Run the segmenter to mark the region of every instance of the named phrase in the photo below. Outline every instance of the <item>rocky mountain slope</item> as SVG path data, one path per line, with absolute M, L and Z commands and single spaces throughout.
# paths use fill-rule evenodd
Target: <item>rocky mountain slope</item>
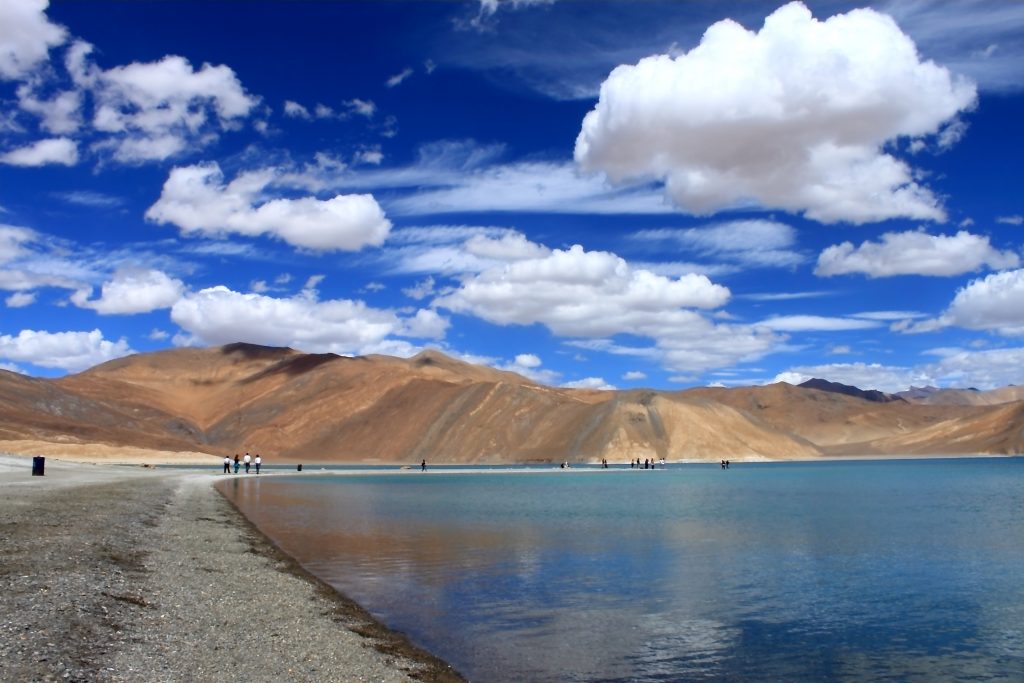
M 48 381 L 0 371 L 0 450 L 15 450 L 14 444 L 32 442 L 105 445 L 224 454 L 258 451 L 274 462 L 358 461 L 408 463 L 424 458 L 438 462 L 542 462 L 644 459 L 796 459 L 848 454 L 1021 453 L 1024 449 L 1024 401 L 960 404 L 916 402 L 825 382 L 798 387 L 787 384 L 731 389 L 703 388 L 677 392 L 568 390 L 539 385 L 519 375 L 461 362 L 430 350 L 410 359 L 376 356 L 353 358 L 234 343 L 219 348 L 170 350 L 118 359 L 68 377 Z

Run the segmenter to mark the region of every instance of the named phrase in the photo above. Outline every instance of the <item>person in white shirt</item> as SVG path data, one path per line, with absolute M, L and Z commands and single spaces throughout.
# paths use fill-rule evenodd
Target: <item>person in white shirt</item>
M 251 458 L 250 454 L 247 452 L 245 455 L 243 460 L 246 473 L 248 474 L 250 472 Z
M 260 472 L 261 462 L 261 458 L 259 454 L 258 453 L 255 457 L 254 461 L 256 473 L 258 476 Z
M 225 456 L 223 464 L 223 470 L 225 474 L 230 473 L 230 469 L 231 461 L 230 456 Z

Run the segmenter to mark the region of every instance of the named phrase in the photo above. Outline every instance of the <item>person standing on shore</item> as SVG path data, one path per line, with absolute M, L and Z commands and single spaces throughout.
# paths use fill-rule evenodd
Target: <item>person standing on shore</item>
M 225 456 L 223 463 L 223 473 L 228 474 L 230 473 L 230 468 L 231 460 L 229 456 Z
M 261 457 L 258 453 L 255 457 L 254 462 L 256 473 L 258 475 L 260 474 L 261 462 Z
M 236 475 L 239 471 L 240 466 L 240 462 L 239 455 L 235 453 L 234 462 L 234 472 Z
M 251 460 L 251 455 L 247 452 L 244 457 L 244 462 L 245 470 L 247 474 L 250 472 Z
M 424 472 L 425 472 L 427 468 L 425 459 L 423 459 L 421 463 L 421 471 Z

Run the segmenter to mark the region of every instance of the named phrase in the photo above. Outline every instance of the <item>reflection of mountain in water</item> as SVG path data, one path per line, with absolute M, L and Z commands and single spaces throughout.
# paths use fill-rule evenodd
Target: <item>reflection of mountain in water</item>
M 848 454 L 1021 453 L 1024 449 L 1024 389 L 1014 386 L 988 393 L 974 390 L 916 390 L 895 396 L 818 380 L 796 387 L 785 383 L 736 389 L 704 388 L 677 392 L 569 390 L 539 385 L 519 375 L 461 362 L 431 350 L 407 360 L 379 355 L 353 358 L 242 344 L 206 349 L 178 349 L 126 357 L 59 380 L 37 379 L 0 371 L 0 448 L 15 450 L 8 442 L 95 443 L 166 450 L 232 453 L 244 450 L 272 453 L 275 460 L 373 460 L 405 463 L 423 458 L 456 462 L 512 462 L 646 458 L 686 459 L 803 458 Z

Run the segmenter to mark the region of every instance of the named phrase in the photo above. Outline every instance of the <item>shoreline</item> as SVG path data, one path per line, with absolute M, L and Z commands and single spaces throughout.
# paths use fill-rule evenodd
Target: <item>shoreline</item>
M 451 667 L 378 622 L 354 602 L 312 576 L 265 537 L 212 486 L 220 478 L 211 473 L 154 468 L 80 464 L 48 459 L 45 477 L 33 477 L 27 456 L 0 456 L 0 573 L 7 587 L 0 595 L 0 680 L 178 681 L 185 680 L 347 680 L 451 682 L 464 680 Z
M 0 441 L 0 456 L 28 460 L 39 454 L 52 461 L 89 465 L 131 467 L 173 467 L 181 469 L 210 469 L 212 473 L 219 473 L 224 456 L 199 452 L 177 452 L 83 444 L 76 444 L 72 447 L 58 443 Z M 734 464 L 765 463 L 799 463 L 865 461 L 998 458 L 1024 457 L 1024 453 L 957 453 L 901 454 L 829 454 L 812 458 L 774 458 L 762 456 L 725 458 Z M 304 474 L 314 474 L 322 468 L 351 467 L 369 471 L 413 471 L 420 474 L 419 462 L 384 462 L 377 460 L 303 460 Z M 546 468 L 560 469 L 559 462 L 485 462 L 473 463 L 437 460 L 428 462 L 428 474 L 431 467 L 444 467 L 446 473 L 454 473 L 458 467 L 467 472 L 479 472 L 479 467 L 494 468 L 490 471 L 512 471 L 529 472 L 542 471 Z M 271 457 L 265 459 L 266 473 L 283 474 L 283 467 L 294 468 L 300 461 L 282 461 Z M 668 465 L 693 464 L 717 465 L 721 458 L 710 459 L 684 458 L 664 461 Z M 582 470 L 599 469 L 600 460 L 571 463 L 571 468 Z M 612 469 L 629 469 L 626 462 L 616 460 L 609 463 Z

